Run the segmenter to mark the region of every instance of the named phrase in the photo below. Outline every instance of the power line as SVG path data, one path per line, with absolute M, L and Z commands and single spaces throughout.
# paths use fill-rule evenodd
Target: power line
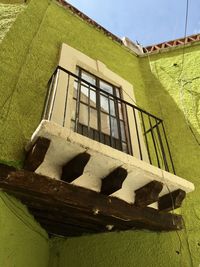
M 180 79 L 184 69 L 185 59 L 185 51 L 187 32 L 188 23 L 189 7 L 189 0 L 186 0 L 186 9 L 185 14 L 184 33 L 184 42 L 182 52 L 182 56 L 181 67 L 180 72 L 178 76 L 177 81 L 179 88 L 179 98 L 185 120 L 189 130 L 193 137 L 196 143 L 200 146 L 200 143 L 196 136 L 188 119 L 188 118 L 185 105 L 184 104 L 182 99 L 183 87 L 183 81 L 184 80 Z M 152 69 L 150 56 L 148 51 L 145 47 L 144 49 L 146 50 L 150 68 L 151 70 L 152 73 L 153 71 L 153 69 Z M 157 76 L 158 77 L 157 69 L 155 69 Z M 185 80 L 184 81 L 185 83 Z
M 194 138 L 197 144 L 200 146 L 200 143 L 197 138 L 194 132 L 188 119 L 186 109 L 184 105 L 182 97 L 183 93 L 183 80 L 181 79 L 180 78 L 183 72 L 185 59 L 185 51 L 186 41 L 187 31 L 188 23 L 189 5 L 189 0 L 186 0 L 186 9 L 185 18 L 184 35 L 184 43 L 182 53 L 182 58 L 181 69 L 178 77 L 179 89 L 179 99 L 182 106 L 183 113 L 186 120 L 186 122 L 190 131 Z
M 186 9 L 185 18 L 184 33 L 184 41 L 182 53 L 182 59 L 181 68 L 178 79 L 179 80 L 182 74 L 184 65 L 185 55 L 185 48 L 186 42 L 187 32 L 188 22 L 189 6 L 189 0 L 186 0 Z

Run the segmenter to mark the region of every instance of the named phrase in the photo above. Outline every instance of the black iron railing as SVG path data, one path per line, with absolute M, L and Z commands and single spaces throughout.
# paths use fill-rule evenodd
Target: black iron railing
M 43 118 L 49 120 L 53 120 L 66 127 L 66 120 L 70 115 L 71 128 L 76 132 L 95 140 L 132 155 L 153 165 L 170 172 L 175 173 L 175 170 L 165 130 L 162 119 L 155 116 L 131 103 L 124 100 L 120 97 L 107 92 L 95 84 L 92 84 L 88 81 L 84 79 L 78 74 L 77 75 L 59 66 L 56 69 L 49 82 L 49 88 L 45 105 Z M 58 90 L 62 90 L 62 105 L 56 103 L 58 95 Z M 60 110 L 60 117 L 59 122 L 56 120 L 54 114 L 57 108 Z M 61 73 L 65 75 L 64 83 L 59 81 Z M 72 109 L 68 109 L 68 105 L 73 105 Z M 69 110 L 73 112 L 68 114 Z

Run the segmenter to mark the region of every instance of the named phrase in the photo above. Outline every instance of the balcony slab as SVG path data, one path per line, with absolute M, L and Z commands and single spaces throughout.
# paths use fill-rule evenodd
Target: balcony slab
M 158 197 L 160 197 L 176 190 L 180 189 L 188 193 L 194 191 L 194 185 L 190 182 L 178 176 L 158 168 L 134 157 L 112 148 L 108 146 L 74 132 L 71 129 L 65 128 L 51 121 L 43 120 L 34 133 L 29 144 L 27 146 L 27 151 L 31 148 L 39 137 L 43 137 L 49 139 L 51 142 L 43 161 L 39 167 L 34 171 L 38 174 L 50 177 L 54 179 L 61 179 L 62 167 L 68 162 L 80 153 L 86 152 L 91 155 L 89 161 L 85 167 L 82 175 L 70 183 L 77 186 L 82 187 L 98 192 L 100 192 L 102 179 L 118 167 L 122 167 L 127 170 L 128 174 L 122 185 L 122 188 L 110 195 L 130 203 L 134 203 L 135 197 L 135 191 L 140 188 L 153 181 L 158 181 L 163 183 L 163 188 Z M 155 203 L 152 207 L 156 207 Z

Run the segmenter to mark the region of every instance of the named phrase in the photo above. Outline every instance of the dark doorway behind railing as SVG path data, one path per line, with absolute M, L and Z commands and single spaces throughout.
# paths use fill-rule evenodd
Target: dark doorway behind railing
M 78 75 L 75 74 L 59 66 L 58 66 L 49 81 L 49 86 L 43 115 L 43 119 L 49 120 L 53 120 L 52 115 L 56 107 L 55 104 L 59 81 L 59 76 L 62 72 L 67 76 L 66 83 L 60 90 L 64 90 L 65 96 L 62 114 L 62 121 L 61 125 L 65 127 L 66 116 L 70 116 L 71 120 L 71 126 L 75 132 L 79 133 L 85 136 L 138 158 L 160 168 L 175 174 L 175 170 L 164 126 L 162 119 L 159 118 L 140 108 L 135 105 L 124 100 L 120 97 L 109 93 L 94 84 L 92 84 Z M 97 94 L 105 99 L 107 106 L 102 107 L 101 103 L 92 103 L 94 94 Z M 70 114 L 67 114 L 67 105 L 74 105 L 74 115 Z M 83 87 L 87 92 L 87 96 L 83 101 Z M 101 126 L 105 123 L 104 118 L 107 118 L 107 128 Z M 69 90 L 73 90 L 74 94 L 69 94 Z M 84 114 L 81 110 L 81 106 L 84 106 Z M 73 95 L 71 100 L 68 99 L 69 95 Z M 112 113 L 114 108 L 115 114 Z

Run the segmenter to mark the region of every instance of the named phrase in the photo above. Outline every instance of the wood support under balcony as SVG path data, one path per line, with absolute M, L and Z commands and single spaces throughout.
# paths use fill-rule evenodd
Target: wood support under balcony
M 24 163 L 24 168 L 29 171 L 35 171 L 40 165 L 43 161 L 44 159 L 51 142 L 49 139 L 43 137 L 39 137 L 36 141 L 35 143 L 28 152 Z
M 23 170 L 17 171 L 8 168 L 7 173 L 4 166 L 4 175 L 0 169 L 0 187 L 8 193 L 13 195 L 19 199 L 26 205 L 39 223 L 51 234 L 57 234 L 65 236 L 78 236 L 87 233 L 98 233 L 112 231 L 118 231 L 143 228 L 151 230 L 161 231 L 178 230 L 183 228 L 182 216 L 165 212 L 161 212 L 157 210 L 147 207 L 137 207 L 133 205 L 116 198 L 107 196 L 94 191 L 76 186 L 60 180 L 53 179 L 31 172 Z
M 155 181 L 153 181 L 140 188 L 135 191 L 135 201 L 134 205 L 139 207 L 143 207 L 148 206 L 148 205 L 158 201 L 159 197 L 159 193 L 160 193 L 163 187 L 163 185 L 161 182 Z
M 115 192 L 121 188 L 124 181 L 127 176 L 127 170 L 121 167 L 118 167 L 103 179 L 102 180 L 101 193 L 105 195 L 109 195 Z
M 85 153 L 81 153 L 76 156 L 63 166 L 62 171 L 62 173 L 61 180 L 65 181 L 69 183 L 73 181 L 77 178 L 81 176 L 83 173 L 84 169 L 88 162 L 91 156 L 88 153 L 84 152 Z
M 186 196 L 186 192 L 180 189 L 178 189 L 163 196 L 159 198 L 158 205 L 159 210 L 166 211 L 168 211 L 176 209 L 180 207 L 181 207 L 182 203 Z

